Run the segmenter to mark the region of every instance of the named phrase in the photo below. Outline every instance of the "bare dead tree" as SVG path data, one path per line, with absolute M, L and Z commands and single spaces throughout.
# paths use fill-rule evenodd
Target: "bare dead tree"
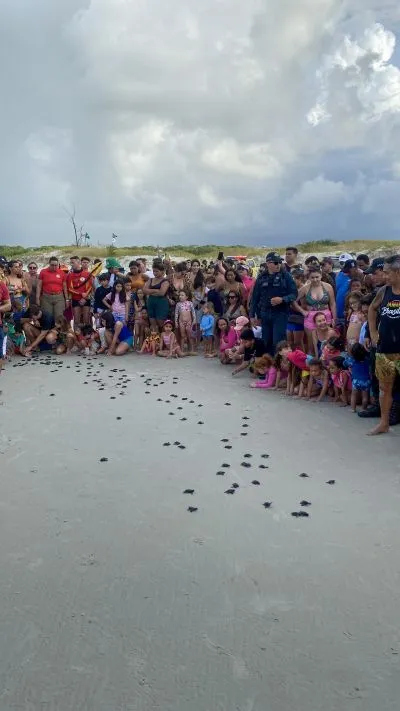
M 79 248 L 82 244 L 84 239 L 84 227 L 83 223 L 78 231 L 76 220 L 76 207 L 74 203 L 71 209 L 64 207 L 64 210 L 68 216 L 68 218 L 71 223 L 73 228 L 74 234 L 75 245 Z

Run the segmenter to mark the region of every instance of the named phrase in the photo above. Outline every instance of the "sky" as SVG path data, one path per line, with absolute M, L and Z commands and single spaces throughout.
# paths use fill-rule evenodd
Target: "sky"
M 73 235 L 67 212 L 75 209 L 77 222 L 89 233 L 93 244 L 110 244 L 112 232 L 118 234 L 117 244 L 290 244 L 312 239 L 399 238 L 400 217 L 400 28 L 400 2 L 394 0 L 170 0 L 4 0 L 0 5 L 0 76 L 2 91 L 0 118 L 0 223 L 2 244 L 42 245 L 71 243 Z

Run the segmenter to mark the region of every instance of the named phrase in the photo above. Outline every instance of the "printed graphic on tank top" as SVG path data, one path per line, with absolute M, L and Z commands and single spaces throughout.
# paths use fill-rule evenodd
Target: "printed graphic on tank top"
M 389 354 L 394 353 L 400 353 L 400 294 L 394 294 L 391 287 L 386 287 L 382 302 L 380 307 L 379 340 L 376 352 Z

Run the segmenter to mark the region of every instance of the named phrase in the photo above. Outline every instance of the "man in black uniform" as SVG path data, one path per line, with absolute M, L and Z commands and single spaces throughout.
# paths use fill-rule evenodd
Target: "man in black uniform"
M 289 307 L 292 302 L 296 300 L 298 292 L 294 280 L 288 271 L 282 268 L 282 260 L 279 254 L 272 252 L 266 256 L 266 271 L 259 275 L 253 290 L 250 307 L 250 316 L 253 320 L 257 319 L 261 320 L 262 336 L 267 352 L 274 356 L 278 342 L 286 339 L 286 330 Z

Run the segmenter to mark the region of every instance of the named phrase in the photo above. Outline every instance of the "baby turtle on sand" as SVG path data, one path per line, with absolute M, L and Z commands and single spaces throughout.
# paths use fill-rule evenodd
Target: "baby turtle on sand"
M 193 495 L 195 492 L 195 490 L 193 489 L 185 489 L 183 492 L 183 494 Z
M 197 507 L 189 506 L 187 510 L 188 512 L 193 513 L 198 511 L 198 508 Z
M 267 501 L 262 504 L 265 509 L 268 509 L 272 507 L 272 502 Z
M 251 483 L 256 486 L 259 486 L 260 484 L 261 483 L 257 480 L 253 480 Z
M 235 488 L 230 488 L 228 489 L 223 493 L 233 495 L 235 492 Z

